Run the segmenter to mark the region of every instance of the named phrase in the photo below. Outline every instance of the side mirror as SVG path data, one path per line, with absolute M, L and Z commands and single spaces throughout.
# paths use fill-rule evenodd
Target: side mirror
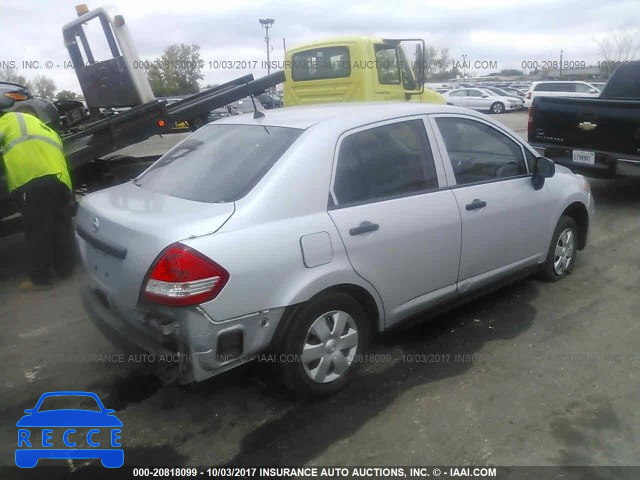
M 4 95 L 0 95 L 0 111 L 7 109 L 8 109 L 14 106 L 15 102 L 14 100 Z
M 33 409 L 26 409 L 25 408 L 24 413 L 28 414 L 32 414 L 33 413 Z
M 592 88 L 589 91 L 589 93 L 594 94 L 594 93 L 598 93 L 598 91 L 596 89 Z
M 482 94 L 481 97 L 483 98 L 487 98 L 490 97 L 486 94 Z
M 551 160 L 545 157 L 537 157 L 535 161 L 533 174 L 532 179 L 532 183 L 535 189 L 538 190 L 542 188 L 544 184 L 544 179 L 553 177 L 555 173 L 555 163 Z

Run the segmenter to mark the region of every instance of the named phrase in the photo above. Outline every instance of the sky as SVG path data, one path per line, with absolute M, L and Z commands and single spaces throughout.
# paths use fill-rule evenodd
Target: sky
M 257 19 L 266 17 L 276 19 L 271 31 L 271 60 L 282 61 L 284 57 L 283 38 L 288 48 L 310 41 L 344 35 L 371 35 L 389 38 L 423 38 L 428 46 L 448 49 L 453 60 L 471 63 L 470 73 L 482 75 L 495 69 L 472 68 L 475 62 L 497 62 L 498 70 L 508 68 L 522 69 L 522 62 L 558 60 L 563 50 L 563 60 L 595 64 L 602 59 L 597 41 L 617 31 L 638 26 L 638 0 L 480 0 L 433 1 L 429 0 L 378 1 L 298 0 L 236 0 L 232 1 L 160 0 L 149 1 L 113 0 L 109 4 L 124 17 L 141 59 L 152 60 L 160 56 L 165 47 L 174 43 L 199 44 L 204 65 L 202 85 L 221 83 L 251 72 L 257 77 L 267 74 L 261 63 L 267 58 L 264 31 Z M 40 74 L 53 78 L 58 90 L 64 89 L 81 92 L 72 68 L 66 68 L 69 57 L 62 40 L 62 26 L 76 18 L 75 7 L 79 0 L 3 0 L 0 4 L 0 68 L 11 68 L 28 79 Z M 219 68 L 222 61 L 258 63 L 255 69 Z M 102 3 L 89 3 L 90 9 L 106 5 Z

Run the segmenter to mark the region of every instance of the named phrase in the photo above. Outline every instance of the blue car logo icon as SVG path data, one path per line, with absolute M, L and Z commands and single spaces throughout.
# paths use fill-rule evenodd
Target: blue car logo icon
M 120 443 L 122 422 L 114 415 L 114 410 L 105 408 L 97 395 L 91 392 L 73 391 L 47 392 L 41 396 L 34 408 L 25 410 L 26 415 L 17 422 L 18 432 L 18 447 L 15 452 L 15 461 L 17 466 L 23 468 L 34 468 L 40 459 L 100 459 L 103 466 L 109 468 L 118 468 L 124 464 L 124 453 Z M 53 400 L 60 400 L 60 397 L 79 397 L 95 406 L 95 409 L 71 409 L 65 408 L 49 409 L 43 408 L 43 401 L 50 405 Z M 54 441 L 59 442 L 61 439 L 63 448 L 54 448 Z M 86 443 L 88 447 L 77 447 L 78 443 Z M 108 442 L 103 438 L 108 434 Z

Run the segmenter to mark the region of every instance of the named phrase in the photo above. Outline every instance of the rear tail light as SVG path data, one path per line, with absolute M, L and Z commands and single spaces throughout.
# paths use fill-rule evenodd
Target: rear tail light
M 194 249 L 180 243 L 176 243 L 166 248 L 159 256 L 149 270 L 143 289 L 143 297 L 150 301 L 166 305 L 179 306 L 187 306 L 206 302 L 215 298 L 226 284 L 229 278 L 229 273 L 222 267 L 215 262 Z

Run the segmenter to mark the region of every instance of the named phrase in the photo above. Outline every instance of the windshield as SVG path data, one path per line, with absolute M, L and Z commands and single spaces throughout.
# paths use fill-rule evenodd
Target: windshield
M 157 192 L 189 200 L 210 203 L 223 203 L 236 201 L 248 193 L 301 134 L 304 130 L 289 128 L 254 125 L 207 125 L 188 137 L 161 158 L 136 180 L 136 185 Z

